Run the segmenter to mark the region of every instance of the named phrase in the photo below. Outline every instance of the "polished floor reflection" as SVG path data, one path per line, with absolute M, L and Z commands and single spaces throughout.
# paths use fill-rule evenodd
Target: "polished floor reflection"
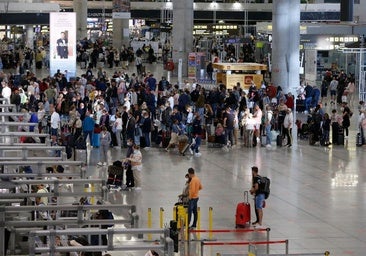
M 148 150 L 142 150 L 143 158 L 142 191 L 111 191 L 108 200 L 113 203 L 135 204 L 140 217 L 140 227 L 147 227 L 147 217 L 148 207 L 152 210 L 152 227 L 158 228 L 160 224 L 159 209 L 164 208 L 164 223 L 168 223 L 173 214 L 172 209 L 184 185 L 184 177 L 189 167 L 194 167 L 203 185 L 198 204 L 201 210 L 201 229 L 209 229 L 209 207 L 213 208 L 213 229 L 233 229 L 235 225 L 235 211 L 237 203 L 243 200 L 243 191 L 249 190 L 251 183 L 251 166 L 258 165 L 260 174 L 271 178 L 271 193 L 264 210 L 264 225 L 270 228 L 270 240 L 289 239 L 289 253 L 321 253 L 328 250 L 333 255 L 366 255 L 366 201 L 365 196 L 366 168 L 365 147 L 356 147 L 355 141 L 357 131 L 356 126 L 357 114 L 352 118 L 350 135 L 344 146 L 333 145 L 328 147 L 310 146 L 306 140 L 296 140 L 291 148 L 279 148 L 274 145 L 270 150 L 262 147 L 250 148 L 244 147 L 242 141 L 239 146 L 227 152 L 216 148 L 210 148 L 204 143 L 201 148 L 202 156 L 194 157 L 190 155 L 182 156 L 173 150 L 168 153 L 157 147 L 153 147 Z M 214 234 L 212 238 L 222 241 L 252 241 L 265 239 L 265 232 L 252 233 Z M 247 246 L 205 246 L 203 255 L 212 256 L 219 252 L 228 255 L 245 255 L 248 251 Z M 96 165 L 99 160 L 99 149 L 90 149 L 88 173 L 92 176 L 106 177 L 106 167 L 97 168 Z M 184 255 L 200 255 L 201 249 L 198 242 L 191 242 L 189 248 L 185 248 Z M 111 161 L 123 158 L 126 152 L 122 149 L 111 149 Z M 270 245 L 270 253 L 285 253 L 284 244 Z M 163 72 L 159 65 L 147 67 L 159 79 Z M 111 252 L 112 255 L 145 255 L 141 252 Z M 257 247 L 260 253 L 266 253 L 266 246 L 262 245 Z M 210 238 L 208 234 L 202 233 L 199 238 L 204 239 Z M 251 198 L 252 208 L 252 216 L 254 216 L 253 203 Z M 331 112 L 328 104 L 327 112 Z M 120 243 L 126 243 L 123 238 Z M 357 113 L 357 109 L 352 110 Z

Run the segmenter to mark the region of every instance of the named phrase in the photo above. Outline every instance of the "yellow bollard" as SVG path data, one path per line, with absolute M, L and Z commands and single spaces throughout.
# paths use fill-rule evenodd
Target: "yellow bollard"
M 89 192 L 95 192 L 95 188 L 94 183 L 91 183 L 90 185 L 91 191 Z M 94 205 L 95 203 L 95 196 L 92 196 L 91 199 L 91 204 Z
M 174 206 L 173 209 L 173 220 L 178 221 L 177 218 L 177 206 Z
M 211 207 L 209 207 L 209 230 L 213 230 L 213 208 Z M 212 232 L 209 232 L 209 240 L 212 240 Z
M 186 230 L 185 235 L 185 241 L 188 241 L 189 237 L 189 225 L 188 218 L 189 220 L 188 215 L 188 208 L 186 208 L 185 221 L 184 219 L 185 225 L 184 224 L 185 228 L 185 232 Z
M 148 228 L 152 228 L 152 215 L 151 208 L 148 208 L 148 221 L 147 225 L 148 223 Z M 152 234 L 148 234 L 148 241 L 151 241 L 152 239 Z
M 160 228 L 163 228 L 164 222 L 163 224 L 164 216 L 164 210 L 161 206 L 160 208 Z
M 201 221 L 200 223 L 201 215 L 201 211 L 199 206 L 197 209 L 197 229 L 200 230 L 201 228 Z M 198 233 L 200 232 L 196 233 L 197 240 L 201 239 L 200 238 L 200 233 Z

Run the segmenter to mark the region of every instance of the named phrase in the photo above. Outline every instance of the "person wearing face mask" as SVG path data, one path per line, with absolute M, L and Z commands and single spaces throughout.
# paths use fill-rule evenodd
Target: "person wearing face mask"
M 133 172 L 133 174 L 135 185 L 135 190 L 141 190 L 141 184 L 142 164 L 142 155 L 140 149 L 141 148 L 137 145 L 133 145 L 133 152 L 130 156 L 130 157 L 126 159 L 126 160 L 130 161 L 131 165 L 131 168 Z
M 188 205 L 189 199 L 189 186 L 191 179 L 188 173 L 185 176 L 185 185 L 183 189 L 182 194 L 181 193 L 178 197 L 179 199 L 179 203 L 182 203 L 184 205 Z

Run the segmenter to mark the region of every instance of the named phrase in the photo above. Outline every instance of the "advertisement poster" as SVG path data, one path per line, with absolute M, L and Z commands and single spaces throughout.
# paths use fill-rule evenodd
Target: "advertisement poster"
M 113 0 L 113 12 L 130 12 L 130 0 Z
M 50 75 L 53 76 L 59 69 L 60 72 L 65 74 L 68 80 L 72 77 L 76 77 L 76 13 L 68 12 L 51 12 L 50 15 Z
M 188 78 L 191 79 L 195 79 L 196 77 L 196 53 L 189 53 L 188 58 Z

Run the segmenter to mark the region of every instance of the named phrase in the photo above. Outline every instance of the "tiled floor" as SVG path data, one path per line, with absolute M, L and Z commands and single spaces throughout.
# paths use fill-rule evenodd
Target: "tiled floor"
M 270 240 L 289 240 L 289 253 L 322 253 L 327 250 L 334 256 L 353 255 L 366 255 L 366 202 L 365 193 L 366 169 L 365 147 L 355 147 L 356 125 L 357 115 L 352 118 L 352 125 L 349 138 L 344 146 L 309 146 L 307 141 L 296 140 L 292 148 L 279 148 L 274 145 L 271 150 L 262 147 L 246 148 L 241 144 L 228 152 L 218 149 L 213 149 L 203 145 L 201 149 L 202 157 L 182 156 L 174 151 L 168 153 L 159 148 L 154 147 L 149 150 L 142 150 L 143 160 L 142 191 L 111 192 L 109 196 L 111 203 L 135 204 L 140 218 L 140 227 L 147 227 L 147 209 L 152 208 L 152 226 L 159 228 L 159 208 L 164 207 L 164 223 L 168 223 L 172 216 L 172 209 L 184 185 L 184 176 L 189 167 L 194 167 L 203 185 L 203 189 L 200 194 L 199 205 L 201 209 L 201 229 L 208 229 L 209 208 L 213 207 L 213 229 L 234 229 L 235 211 L 237 203 L 243 200 L 243 192 L 251 187 L 251 166 L 257 165 L 261 174 L 271 178 L 271 193 L 264 211 L 264 225 L 270 228 Z M 214 234 L 213 238 L 219 240 L 242 241 L 265 240 L 265 232 L 239 234 Z M 205 246 L 204 255 L 215 255 L 219 252 L 229 255 L 237 254 L 246 255 L 248 246 Z M 106 177 L 106 168 L 96 168 L 99 155 L 98 149 L 90 149 L 88 172 L 92 175 Z M 184 255 L 200 255 L 201 249 L 198 242 L 192 242 L 190 248 L 186 248 Z M 126 151 L 119 149 L 111 149 L 112 160 L 122 159 Z M 285 253 L 284 244 L 270 246 L 270 253 Z M 158 65 L 149 67 L 159 79 L 163 70 Z M 141 252 L 115 253 L 111 255 L 145 255 Z M 258 246 L 259 253 L 265 253 L 265 246 Z M 208 234 L 201 234 L 201 239 L 208 239 Z M 252 216 L 254 216 L 254 211 L 252 206 Z

